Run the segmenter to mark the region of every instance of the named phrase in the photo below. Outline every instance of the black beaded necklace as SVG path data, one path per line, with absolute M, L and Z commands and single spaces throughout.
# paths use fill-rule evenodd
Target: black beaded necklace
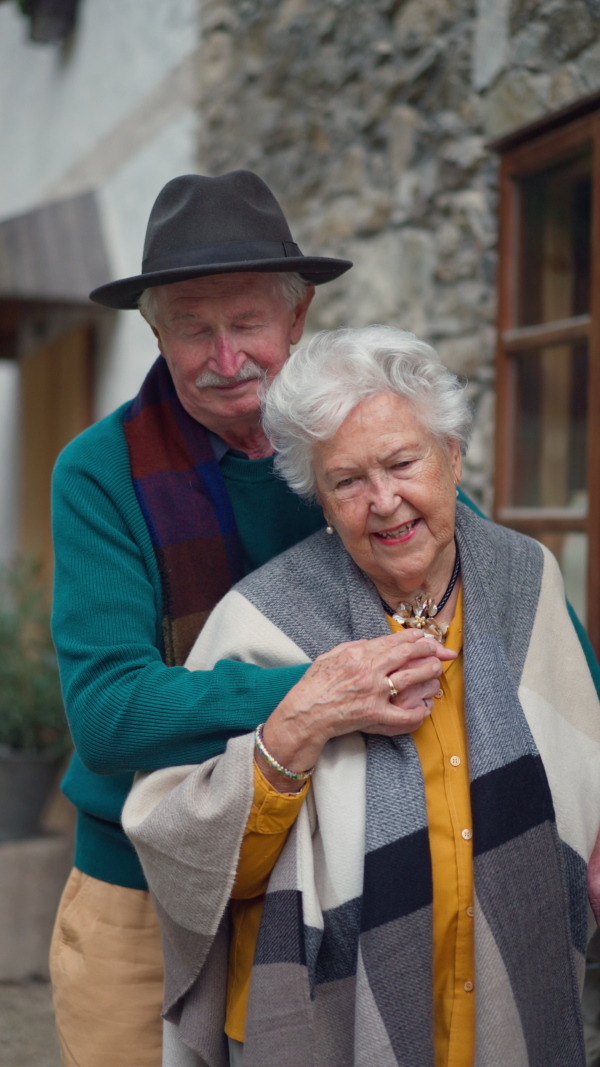
M 432 597 L 419 594 L 409 603 L 401 602 L 396 612 L 381 597 L 381 602 L 385 612 L 399 624 L 403 627 L 417 628 L 434 637 L 439 641 L 443 643 L 449 628 L 449 624 L 434 622 L 434 617 L 440 612 L 448 601 L 454 589 L 460 570 L 460 558 L 458 546 L 455 538 L 456 555 L 454 567 L 449 584 L 440 602 L 436 605 Z

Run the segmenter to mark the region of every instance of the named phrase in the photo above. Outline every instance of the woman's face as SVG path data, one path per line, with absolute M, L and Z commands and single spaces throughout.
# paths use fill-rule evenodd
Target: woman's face
M 456 440 L 441 445 L 416 417 L 410 402 L 389 394 L 380 394 L 361 403 L 351 412 L 333 438 L 317 443 L 313 453 L 319 500 L 326 516 L 356 564 L 372 579 L 382 596 L 398 599 L 422 589 L 440 598 L 444 591 L 454 559 L 455 489 L 462 472 L 460 449 Z

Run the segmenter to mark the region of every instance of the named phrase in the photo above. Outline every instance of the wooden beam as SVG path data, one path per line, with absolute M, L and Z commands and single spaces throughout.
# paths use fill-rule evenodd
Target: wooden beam
M 497 509 L 496 518 L 499 523 L 531 533 L 535 536 L 534 531 L 571 532 L 586 532 L 588 522 L 587 513 L 581 510 L 562 508 L 528 508 L 505 507 Z
M 528 144 L 544 135 L 555 133 L 563 127 L 588 116 L 600 109 L 600 92 L 597 91 L 581 98 L 561 109 L 554 111 L 493 141 L 488 142 L 486 146 L 488 150 L 503 155 L 514 150 L 524 144 Z
M 574 342 L 589 337 L 592 318 L 590 314 L 582 314 L 548 323 L 507 329 L 502 331 L 502 341 L 506 353 L 522 352 L 549 346 Z
M 587 479 L 589 499 L 587 611 L 587 627 L 589 636 L 597 657 L 600 661 L 600 416 L 600 274 L 598 260 L 600 253 L 600 114 L 596 113 L 594 124 L 593 179 L 592 210 L 592 244 L 590 290 L 592 321 L 590 334 L 587 409 L 587 455 L 588 466 Z
M 28 353 L 20 362 L 21 446 L 20 495 L 20 549 L 42 562 L 44 579 L 50 581 L 52 573 L 53 559 L 50 520 L 50 491 L 51 475 L 55 460 L 62 448 L 91 423 L 91 335 L 89 327 L 81 326 Z

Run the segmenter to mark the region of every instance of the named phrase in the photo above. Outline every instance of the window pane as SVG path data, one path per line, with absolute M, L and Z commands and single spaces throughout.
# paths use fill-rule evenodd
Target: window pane
M 570 532 L 565 534 L 549 532 L 537 534 L 537 539 L 553 552 L 560 565 L 565 585 L 566 595 L 583 625 L 587 625 L 587 607 L 586 586 L 588 541 L 587 534 L 580 532 Z
M 556 345 L 512 357 L 514 370 L 515 440 L 512 479 L 512 505 L 521 507 L 570 508 L 581 511 L 586 505 L 587 401 L 588 371 L 587 340 L 571 345 Z
M 517 325 L 531 325 L 554 321 L 589 312 L 590 308 L 591 200 L 592 152 L 587 152 L 568 162 L 528 177 L 521 182 L 522 201 L 521 225 L 522 245 L 519 312 Z

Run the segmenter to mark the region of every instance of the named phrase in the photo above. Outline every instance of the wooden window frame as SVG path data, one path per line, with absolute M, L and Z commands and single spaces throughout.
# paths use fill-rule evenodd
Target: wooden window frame
M 600 658 L 600 95 L 596 95 L 489 146 L 501 155 L 500 180 L 499 298 L 498 302 L 496 470 L 494 520 L 535 537 L 541 531 L 563 532 L 582 531 L 588 535 L 587 630 L 596 653 Z M 587 466 L 588 510 L 579 514 L 571 509 L 513 507 L 510 502 L 511 474 L 513 469 L 516 421 L 513 353 L 550 344 L 570 343 L 585 338 L 588 342 L 588 378 Z M 542 325 L 517 327 L 518 288 L 521 271 L 520 181 L 527 176 L 565 161 L 587 148 L 592 152 L 592 209 L 590 313 Z

